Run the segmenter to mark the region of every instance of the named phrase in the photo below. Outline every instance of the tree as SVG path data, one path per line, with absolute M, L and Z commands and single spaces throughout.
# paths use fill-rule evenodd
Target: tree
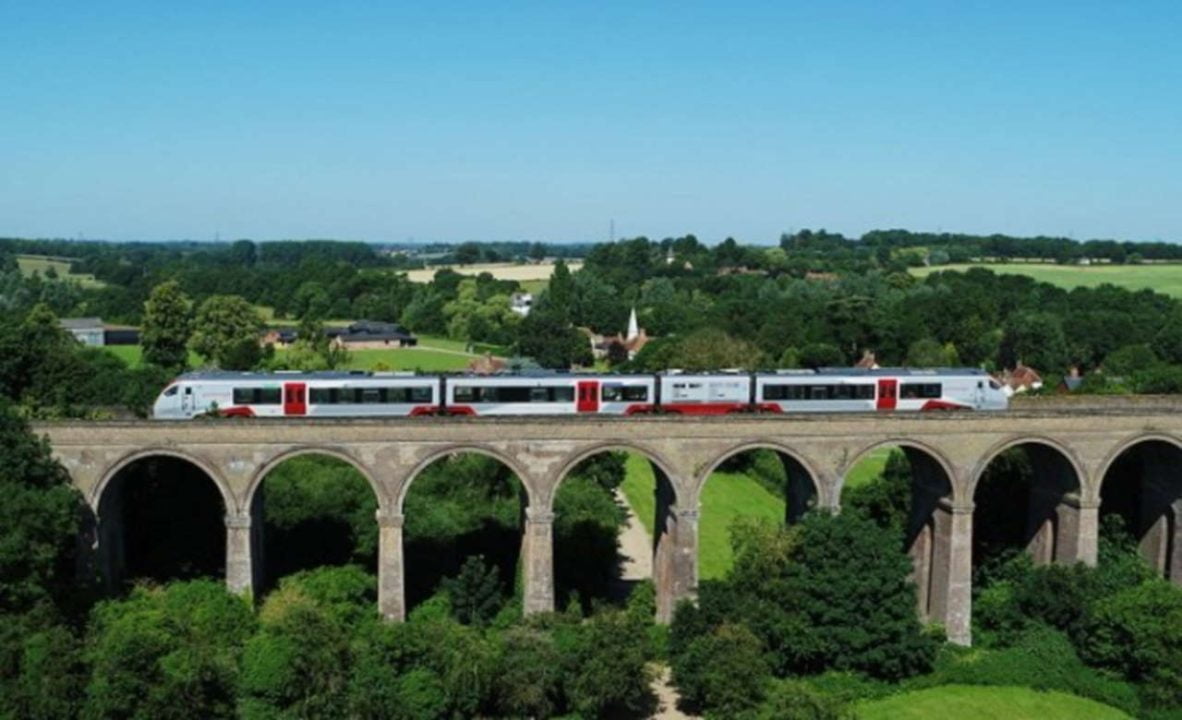
M 769 671 L 760 640 L 743 624 L 724 623 L 691 641 L 687 648 L 673 656 L 673 679 L 684 701 L 691 707 L 724 717 L 732 717 L 759 704 L 763 698 L 764 688 L 769 676 Z
M 593 360 L 589 340 L 583 333 L 573 327 L 559 315 L 546 308 L 538 308 L 531 312 L 518 326 L 517 348 L 519 353 L 532 358 L 542 367 L 550 369 L 568 369 L 575 364 L 590 365 Z
M 240 296 L 215 295 L 208 298 L 201 304 L 194 322 L 194 330 L 190 343 L 193 350 L 223 369 L 232 370 L 249 370 L 258 362 L 261 356 L 259 335 L 264 325 L 255 308 Z
M 911 344 L 907 352 L 906 364 L 913 367 L 927 368 L 934 367 L 957 367 L 960 363 L 955 347 L 950 342 L 943 345 L 931 338 L 925 338 Z
M 80 494 L 71 485 L 65 469 L 53 458 L 47 441 L 34 436 L 25 422 L 6 399 L 0 396 L 0 498 L 0 559 L 0 614 L 24 612 L 40 602 L 65 603 L 70 595 L 85 595 L 85 587 L 79 587 L 75 574 L 77 541 L 84 505 Z
M 479 244 L 475 242 L 465 242 L 457 247 L 454 254 L 456 262 L 461 265 L 466 265 L 479 262 L 481 257 L 481 248 Z
M 651 705 L 650 675 L 646 667 L 648 656 L 648 639 L 644 624 L 622 612 L 601 612 L 581 626 L 565 670 L 568 677 L 567 692 L 573 710 L 583 717 L 594 718 L 635 717 Z
M 1182 308 L 1174 312 L 1155 335 L 1152 342 L 1152 348 L 1158 356 L 1173 364 L 1182 364 Z
M 1085 623 L 1082 635 L 1081 655 L 1088 662 L 1119 672 L 1132 681 L 1144 684 L 1144 693 L 1154 706 L 1176 706 L 1182 703 L 1182 591 L 1161 580 L 1155 580 L 1124 589 L 1113 596 L 1097 602 Z
M 471 556 L 464 563 L 458 576 L 444 581 L 444 587 L 447 592 L 454 615 L 462 624 L 485 625 L 496 615 L 502 603 L 497 567 L 486 565 L 483 556 Z
M 528 255 L 528 257 L 532 260 L 539 262 L 545 259 L 547 250 L 545 245 L 540 242 L 535 242 L 531 244 Z
M 161 718 L 197 717 L 208 718 L 236 718 L 236 690 L 239 658 L 244 644 L 256 627 L 252 609 L 243 598 L 230 594 L 222 583 L 206 580 L 186 582 L 176 582 L 162 588 L 137 587 L 127 599 L 103 602 L 94 610 L 86 655 L 92 667 L 84 713 L 86 717 Z
M 179 370 L 184 368 L 187 363 L 189 338 L 192 330 L 192 303 L 174 279 L 156 286 L 145 303 L 141 340 L 144 359 L 148 362 L 161 367 Z
M 1060 317 L 1048 312 L 1022 312 L 1014 315 L 1006 325 L 999 354 L 1000 363 L 1006 367 L 1014 367 L 1020 362 L 1043 372 L 1063 372 L 1070 361 L 1066 339 Z
M 556 260 L 548 287 L 539 302 L 539 306 L 567 322 L 572 321 L 576 293 L 575 284 L 569 269 L 563 259 Z
M 799 352 L 799 362 L 802 367 L 812 368 L 841 366 L 845 364 L 845 357 L 837 347 L 831 344 L 818 342 L 805 345 Z

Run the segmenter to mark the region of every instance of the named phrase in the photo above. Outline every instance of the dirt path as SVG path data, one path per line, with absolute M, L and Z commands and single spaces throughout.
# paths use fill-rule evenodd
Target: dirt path
M 652 579 L 652 557 L 653 553 L 652 540 L 628 503 L 624 494 L 618 488 L 614 494 L 617 502 L 627 510 L 626 524 L 618 536 L 618 552 L 623 559 L 621 571 L 622 584 L 629 587 L 636 582 Z M 658 700 L 658 708 L 650 720 L 692 720 L 698 716 L 689 716 L 676 708 L 678 694 L 670 681 L 670 669 L 664 665 L 656 665 L 652 689 Z
M 625 494 L 617 488 L 614 492 L 615 501 L 627 510 L 626 524 L 618 536 L 618 551 L 623 560 L 620 579 L 628 583 L 646 580 L 652 578 L 652 540 L 628 503 Z

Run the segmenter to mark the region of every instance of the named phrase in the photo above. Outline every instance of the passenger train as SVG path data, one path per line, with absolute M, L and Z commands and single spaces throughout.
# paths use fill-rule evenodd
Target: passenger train
M 363 417 L 557 415 L 630 415 L 654 413 L 693 415 L 719 415 L 735 413 L 779 413 L 962 410 L 1004 410 L 1008 400 L 1000 385 L 982 370 L 958 368 L 927 369 L 895 368 L 874 369 L 824 368 L 753 373 L 739 372 L 689 373 L 670 371 L 654 374 L 589 374 L 553 372 L 530 374 L 474 375 L 426 375 L 374 372 L 255 373 L 241 372 L 191 372 L 176 378 L 160 395 L 152 408 L 155 419 L 183 420 L 205 415 L 260 417 Z

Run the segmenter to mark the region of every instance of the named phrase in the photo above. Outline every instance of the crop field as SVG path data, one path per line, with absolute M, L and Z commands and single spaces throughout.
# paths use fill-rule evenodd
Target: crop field
M 913 268 L 910 272 L 920 278 L 936 272 L 947 270 L 962 271 L 974 267 L 985 268 L 997 273 L 1021 274 L 1068 289 L 1079 287 L 1095 287 L 1107 283 L 1133 290 L 1149 289 L 1182 299 L 1182 264 L 1110 265 L 1094 265 L 1090 266 L 1010 263 L 999 264 L 988 263 L 984 264 L 959 264 Z
M 991 720 L 997 718 L 1009 720 L 1122 720 L 1130 717 L 1115 708 L 1087 699 L 1059 692 L 1044 692 L 1018 687 L 983 687 L 956 685 L 949 685 L 895 695 L 879 700 L 860 703 L 855 708 L 855 715 L 860 720 L 936 720 L 946 718 L 961 720 Z
M 526 289 L 532 291 L 539 287 L 538 282 L 546 283 L 552 274 L 554 263 L 528 264 L 493 263 L 459 266 L 436 266 L 407 272 L 408 279 L 414 282 L 430 282 L 438 270 L 448 267 L 459 274 L 476 276 L 483 272 L 488 272 L 498 279 L 516 280 L 526 285 Z M 580 268 L 583 264 L 577 260 L 566 264 L 572 272 Z
M 24 276 L 31 276 L 35 271 L 44 276 L 49 269 L 53 268 L 60 278 L 76 281 L 86 287 L 100 287 L 105 285 L 91 274 L 75 274 L 70 272 L 70 262 L 64 259 L 35 255 L 16 255 L 19 268 Z
M 730 539 L 730 526 L 736 517 L 758 517 L 781 523 L 787 514 L 784 500 L 773 494 L 754 480 L 741 473 L 716 472 L 709 478 L 702 492 L 699 532 L 699 575 L 701 579 L 722 578 L 734 562 Z M 626 475 L 622 489 L 630 504 L 651 538 L 654 530 L 655 510 L 655 479 L 649 460 L 637 454 L 630 454 L 626 464 Z

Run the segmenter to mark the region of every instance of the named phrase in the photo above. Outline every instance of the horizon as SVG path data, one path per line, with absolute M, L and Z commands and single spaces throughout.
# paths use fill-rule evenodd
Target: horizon
M 855 237 L 875 228 L 1146 242 L 1182 241 L 1182 220 L 1172 208 L 1181 192 L 1182 55 L 1175 47 L 1182 6 L 1157 0 L 1126 7 L 1050 2 L 1034 7 L 950 6 L 917 0 L 895 8 L 860 1 L 837 7 L 607 3 L 591 7 L 522 2 L 491 7 L 464 1 L 424 8 L 304 3 L 167 7 L 127 1 L 68 12 L 30 3 L 0 9 L 0 84 L 10 110 L 0 122 L 0 234 L 14 237 L 156 242 L 210 242 L 226 238 L 330 238 L 384 244 L 536 241 L 557 245 L 694 234 L 707 245 L 732 237 L 745 244 L 775 244 L 780 234 L 811 226 Z

